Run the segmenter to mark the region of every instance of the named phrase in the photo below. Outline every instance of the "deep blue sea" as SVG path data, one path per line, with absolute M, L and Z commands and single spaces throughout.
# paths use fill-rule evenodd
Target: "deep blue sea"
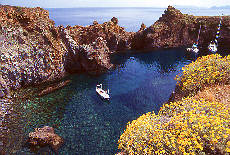
M 139 30 L 142 23 L 142 22 L 147 26 L 148 26 L 152 25 L 155 21 L 159 19 L 164 12 L 166 8 L 49 8 L 46 10 L 49 10 L 50 18 L 54 20 L 56 24 L 57 25 L 61 25 L 65 26 L 70 25 L 70 26 L 79 25 L 85 26 L 90 25 L 92 25 L 93 21 L 96 20 L 101 24 L 102 23 L 108 21 L 113 17 L 117 17 L 119 21 L 119 25 L 125 28 L 126 31 L 133 31 L 135 32 Z M 181 12 L 185 14 L 189 14 L 199 16 L 219 16 L 223 14 L 224 15 L 230 15 L 230 10 L 228 9 L 218 9 L 196 8 L 177 8 L 182 11 Z
M 63 137 L 65 141 L 64 145 L 59 149 L 59 154 L 68 155 L 93 155 L 97 154 L 102 155 L 111 155 L 118 152 L 117 145 L 117 141 L 124 130 L 128 122 L 133 120 L 145 113 L 153 111 L 157 113 L 163 103 L 167 101 L 176 84 L 175 76 L 180 73 L 183 66 L 195 60 L 195 56 L 185 52 L 185 49 L 176 48 L 170 49 L 151 51 L 147 53 L 134 53 L 134 51 L 129 51 L 111 56 L 112 62 L 117 65 L 116 69 L 110 71 L 102 75 L 95 77 L 77 74 L 70 77 L 72 81 L 71 84 L 60 90 L 41 98 L 36 98 L 32 101 L 26 101 L 16 105 L 15 114 L 10 120 L 9 125 L 11 132 L 9 132 L 9 147 L 14 148 L 13 152 L 17 154 L 33 154 L 24 144 L 26 138 L 29 132 L 33 131 L 35 127 L 42 127 L 45 125 L 53 126 L 57 134 Z M 114 16 L 118 17 L 120 25 L 125 27 L 129 31 L 137 31 L 143 21 L 148 26 L 154 23 L 161 15 L 165 9 L 143 8 L 76 8 L 74 9 L 49 9 L 50 13 L 50 18 L 54 20 L 57 25 L 91 25 L 94 19 L 101 23 L 109 20 Z M 102 101 L 96 93 L 95 88 L 98 83 L 102 83 L 105 89 L 109 88 L 111 93 L 111 99 L 110 103 Z M 210 10 L 182 9 L 182 12 L 197 15 L 218 15 L 216 11 Z M 49 154 L 54 154 L 50 148 L 42 148 L 36 154 L 48 153 Z

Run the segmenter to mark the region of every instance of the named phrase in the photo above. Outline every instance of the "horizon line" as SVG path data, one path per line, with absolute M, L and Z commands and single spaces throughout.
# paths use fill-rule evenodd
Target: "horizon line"
M 199 6 L 183 5 L 169 5 L 164 7 L 160 6 L 162 7 L 152 6 L 129 6 L 131 7 L 127 6 L 104 6 L 98 7 L 92 6 L 88 6 L 72 7 L 49 7 L 33 6 L 24 6 L 14 5 L 4 4 L 0 4 L 1 7 L 1 5 L 4 6 L 4 5 L 7 6 L 24 7 L 31 8 L 35 8 L 37 7 L 49 9 L 64 9 L 79 8 L 149 8 L 164 9 L 168 7 L 169 6 L 171 6 L 175 8 L 200 8 L 209 9 L 214 8 L 218 8 L 220 7 L 215 6 L 209 7 Z M 221 6 L 220 8 L 223 7 L 225 6 Z

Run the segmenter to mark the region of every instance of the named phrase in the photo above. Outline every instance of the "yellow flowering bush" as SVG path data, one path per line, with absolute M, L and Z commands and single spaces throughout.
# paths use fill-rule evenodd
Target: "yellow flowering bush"
M 204 57 L 199 57 L 196 61 L 189 64 L 182 68 L 183 71 L 181 76 L 176 76 L 177 83 L 185 94 L 189 94 L 196 91 L 201 89 L 202 88 L 206 85 L 222 83 L 226 83 L 230 82 L 230 55 L 227 56 L 223 58 L 221 55 L 217 54 L 211 54 L 213 55 L 202 56 Z
M 158 115 L 151 113 L 145 114 L 128 124 L 126 129 L 118 141 L 119 146 L 117 147 L 125 153 L 130 154 L 223 154 L 230 153 L 230 111 L 230 107 L 222 103 L 212 102 L 208 102 L 204 100 L 195 100 L 191 98 L 186 98 L 181 101 L 163 105 Z

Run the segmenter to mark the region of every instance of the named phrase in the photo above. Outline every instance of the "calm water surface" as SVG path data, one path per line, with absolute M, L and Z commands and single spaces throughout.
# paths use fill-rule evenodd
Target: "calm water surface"
M 5 124 L 8 128 L 6 132 L 8 139 L 6 142 L 10 152 L 18 154 L 33 154 L 24 144 L 29 132 L 34 131 L 34 127 L 42 127 L 45 125 L 54 126 L 56 133 L 65 138 L 65 142 L 58 152 L 61 154 L 74 154 L 85 155 L 104 154 L 108 155 L 117 153 L 117 142 L 128 122 L 133 120 L 145 113 L 153 111 L 157 113 L 163 103 L 167 101 L 176 84 L 174 77 L 181 72 L 181 68 L 186 64 L 190 63 L 194 59 L 194 55 L 187 55 L 184 49 L 170 49 L 161 51 L 161 50 L 146 53 L 134 53 L 130 51 L 125 54 L 119 54 L 112 56 L 112 62 L 118 66 L 116 69 L 97 77 L 92 77 L 85 75 L 76 75 L 69 77 L 73 80 L 70 85 L 64 88 L 42 98 L 36 98 L 32 101 L 28 100 L 12 106 L 13 111 L 13 115 L 6 117 Z M 145 9 L 135 8 L 80 8 L 76 9 L 49 9 L 51 18 L 55 21 L 57 25 L 90 25 L 94 19 L 102 23 L 109 20 L 114 16 L 119 17 L 119 24 L 126 27 L 127 31 L 137 31 L 143 21 L 148 26 L 154 23 L 163 13 L 164 9 L 143 8 Z M 111 92 L 111 99 L 110 103 L 104 102 L 98 97 L 95 91 L 95 86 L 101 82 L 105 89 L 109 88 Z M 192 10 L 182 9 L 182 12 L 197 15 L 218 15 L 216 11 L 208 10 Z M 47 153 L 51 154 L 55 153 L 49 148 L 42 148 L 37 154 Z
M 19 119 L 24 121 L 17 121 L 21 123 L 21 128 L 24 138 L 36 127 L 41 127 L 45 125 L 54 126 L 57 133 L 65 139 L 65 143 L 59 150 L 59 154 L 77 154 L 81 155 L 86 154 L 92 155 L 97 154 L 104 154 L 108 155 L 117 153 L 117 142 L 128 122 L 133 120 L 145 113 L 153 111 L 157 113 L 163 103 L 167 101 L 172 91 L 174 90 L 176 82 L 174 78 L 177 74 L 181 72 L 181 68 L 186 64 L 190 63 L 195 57 L 187 55 L 183 49 L 170 49 L 172 50 L 156 51 L 148 53 L 138 53 L 134 54 L 132 50 L 125 54 L 119 54 L 112 56 L 112 62 L 119 67 L 107 73 L 97 77 L 92 77 L 85 75 L 75 75 L 71 77 L 72 83 L 63 89 L 39 99 L 36 99 L 36 101 L 26 102 L 20 105 L 21 109 L 17 107 Z M 95 91 L 95 86 L 100 83 L 104 84 L 104 88 L 109 88 L 111 92 L 111 99 L 110 103 L 102 101 Z M 23 147 L 17 154 L 31 153 L 27 147 Z M 43 148 L 37 155 L 45 152 L 54 153 L 49 148 Z M 23 141 L 23 137 L 18 137 Z

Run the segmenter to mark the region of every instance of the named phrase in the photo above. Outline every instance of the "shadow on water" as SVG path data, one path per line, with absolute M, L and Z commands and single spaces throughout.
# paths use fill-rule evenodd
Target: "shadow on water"
M 124 67 L 123 65 L 124 65 L 127 60 L 131 58 L 136 59 L 142 64 L 146 65 L 147 69 L 148 68 L 154 69 L 153 65 L 157 65 L 158 69 L 159 72 L 163 73 L 167 73 L 175 70 L 179 63 L 183 63 L 183 62 L 187 63 L 188 60 L 192 61 L 196 60 L 197 56 L 195 54 L 188 52 L 183 48 L 171 48 L 173 49 L 163 50 L 150 51 L 147 53 L 142 53 L 138 51 L 133 53 L 133 51 L 131 51 L 124 53 L 119 53 L 112 56 L 111 62 L 119 66 Z

